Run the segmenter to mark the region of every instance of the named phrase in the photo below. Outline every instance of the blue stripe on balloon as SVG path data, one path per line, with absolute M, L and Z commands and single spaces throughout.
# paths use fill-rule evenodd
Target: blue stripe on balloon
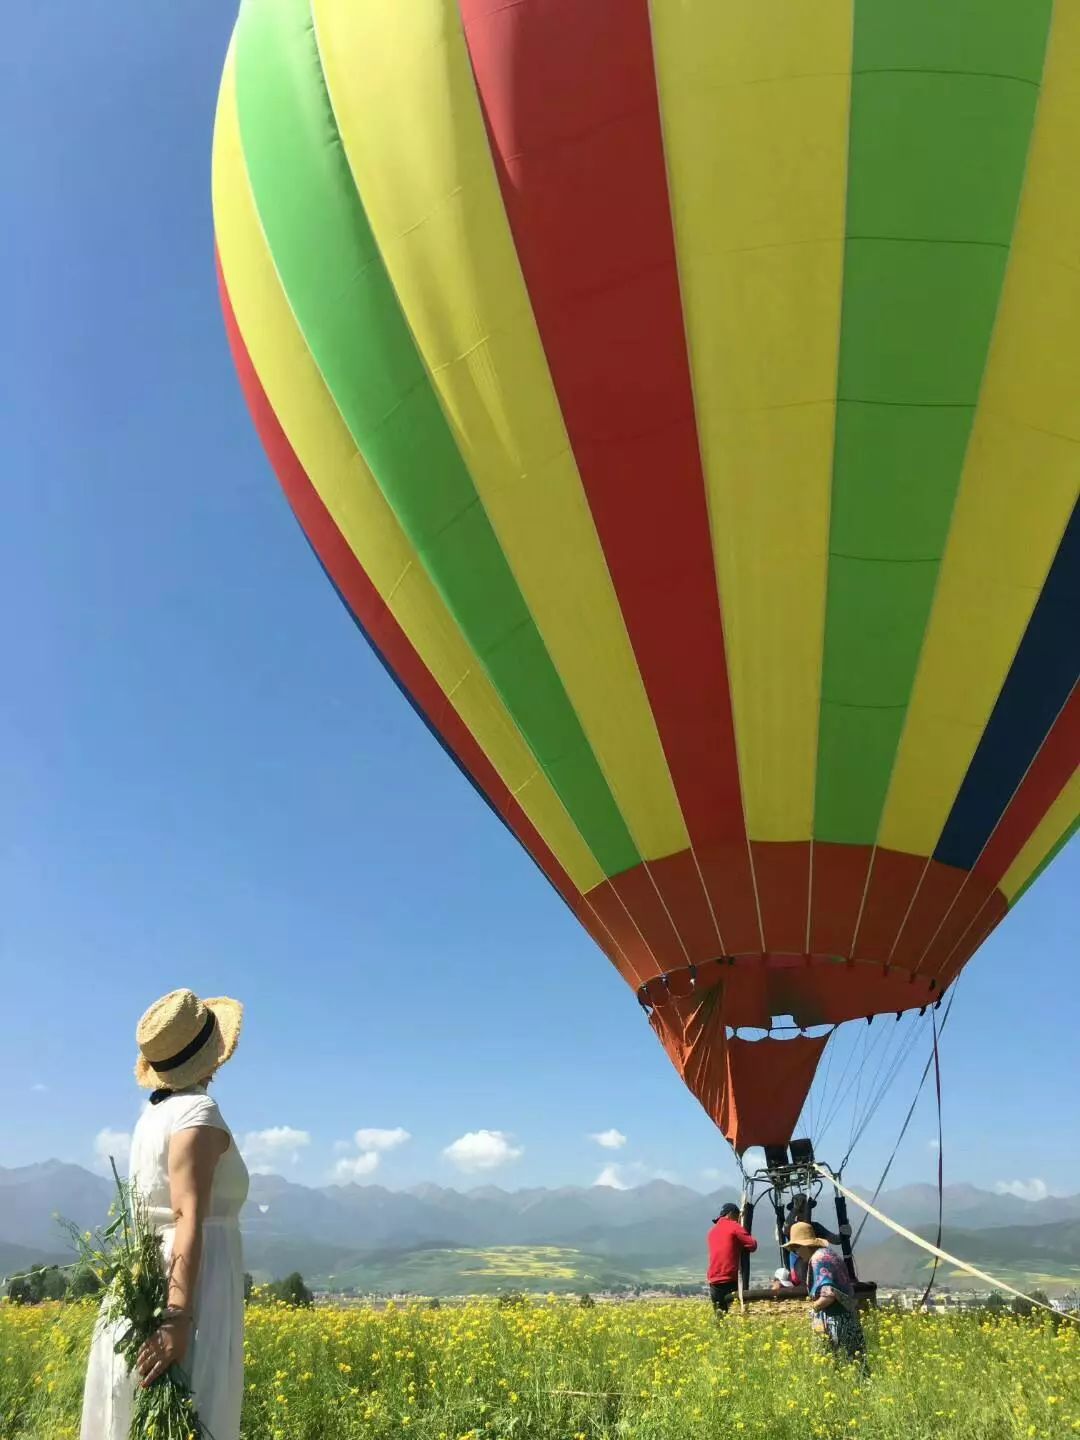
M 532 863 L 560 901 L 570 909 L 566 898 L 527 849 L 521 844 L 509 823 L 461 761 L 383 655 L 379 647 L 351 607 L 301 526 L 301 531 L 319 566 L 336 595 L 383 669 L 428 731 L 470 786 L 513 839 L 516 845 Z
M 1080 504 L 1073 511 L 1040 596 L 1003 687 L 936 847 L 933 859 L 968 870 L 972 868 L 1080 675 Z
M 381 666 L 431 735 L 480 798 L 506 829 L 513 835 L 511 827 L 486 793 L 466 768 L 426 713 L 404 684 L 385 657 L 369 632 L 353 610 L 306 534 L 301 530 L 321 570 L 345 609 Z

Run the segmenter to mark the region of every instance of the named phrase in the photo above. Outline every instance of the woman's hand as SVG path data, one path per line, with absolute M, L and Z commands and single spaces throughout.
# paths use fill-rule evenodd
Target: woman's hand
M 186 1354 L 190 1335 L 190 1318 L 178 1317 L 165 1321 L 153 1335 L 144 1343 L 137 1357 L 137 1366 L 142 1378 L 141 1383 L 144 1389 L 151 1386 L 173 1365 L 181 1363 Z

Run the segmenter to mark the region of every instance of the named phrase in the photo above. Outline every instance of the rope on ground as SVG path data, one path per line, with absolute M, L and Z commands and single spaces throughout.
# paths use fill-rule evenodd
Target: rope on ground
M 1068 1312 L 1056 1311 L 1054 1307 L 1027 1295 L 1022 1291 L 932 1244 L 915 1233 L 907 1229 L 864 1200 L 856 1193 L 842 1184 L 838 1177 L 822 1164 L 816 1164 L 816 1170 L 850 1200 L 887 1227 L 937 1258 L 957 1267 L 981 1280 L 992 1288 L 1005 1291 L 1037 1308 L 1041 1308 L 1080 1325 L 1080 1316 Z

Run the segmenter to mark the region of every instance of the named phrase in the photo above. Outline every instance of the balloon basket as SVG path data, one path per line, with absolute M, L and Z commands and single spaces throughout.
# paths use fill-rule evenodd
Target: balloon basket
M 751 1287 L 743 1292 L 743 1300 L 745 1304 L 766 1306 L 805 1301 L 807 1297 L 806 1286 L 795 1286 L 778 1289 L 767 1287 Z M 876 1308 L 878 1287 L 876 1281 L 854 1281 L 855 1299 L 860 1310 Z

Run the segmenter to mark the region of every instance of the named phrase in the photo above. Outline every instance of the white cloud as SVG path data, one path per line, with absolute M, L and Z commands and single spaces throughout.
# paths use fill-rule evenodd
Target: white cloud
M 932 1138 L 927 1141 L 927 1145 L 930 1150 L 936 1152 L 940 1150 L 940 1142 L 937 1138 Z
M 330 1172 L 331 1180 L 338 1183 L 350 1183 L 372 1174 L 379 1166 L 382 1155 L 406 1143 L 412 1138 L 410 1133 L 401 1126 L 393 1128 L 361 1128 L 356 1131 L 352 1141 L 337 1140 L 334 1144 L 334 1153 L 340 1157 Z
M 673 1184 L 678 1183 L 678 1176 L 672 1172 L 650 1166 L 639 1160 L 627 1163 L 609 1164 L 604 1167 L 593 1184 L 623 1190 L 655 1180 L 662 1180 Z
M 357 1129 L 353 1137 L 358 1149 L 365 1152 L 370 1151 L 383 1152 L 391 1150 L 405 1144 L 412 1138 L 409 1132 L 400 1126 L 392 1129 L 366 1128 Z
M 131 1142 L 131 1134 L 106 1127 L 97 1132 L 94 1142 L 95 1168 L 108 1174 L 110 1167 L 110 1156 L 114 1159 L 119 1170 L 126 1170 L 129 1158 Z
M 247 1133 L 241 1139 L 239 1148 L 252 1173 L 261 1174 L 273 1173 L 276 1167 L 286 1164 L 296 1164 L 300 1157 L 300 1151 L 309 1145 L 311 1140 L 310 1132 L 283 1125 Z
M 30 1088 L 32 1093 L 40 1094 L 49 1092 L 49 1086 L 40 1082 L 35 1082 Z
M 342 1157 L 336 1163 L 333 1170 L 333 1178 L 340 1183 L 349 1183 L 371 1174 L 378 1168 L 380 1157 L 376 1151 L 370 1150 L 351 1157 Z
M 1043 1179 L 1037 1178 L 1032 1178 L 1028 1180 L 1017 1179 L 1008 1181 L 1000 1180 L 994 1183 L 994 1192 L 1000 1195 L 1010 1195 L 1026 1201 L 1038 1201 L 1047 1198 L 1051 1192 Z
M 482 1129 L 475 1132 L 467 1132 L 443 1149 L 443 1155 L 462 1171 L 469 1172 L 492 1170 L 517 1159 L 524 1153 L 523 1147 L 513 1145 L 511 1136 L 504 1132 Z
M 724 1172 L 715 1167 L 708 1167 L 702 1170 L 702 1176 L 707 1182 L 714 1183 L 718 1183 L 731 1176 L 726 1176 Z
M 616 1164 L 608 1164 L 602 1170 L 593 1183 L 594 1187 L 606 1187 L 618 1190 L 625 1190 L 630 1188 L 630 1182 L 625 1179 L 622 1172 L 623 1167 Z
M 604 1131 L 590 1134 L 589 1138 L 603 1148 L 607 1149 L 616 1150 L 625 1146 L 628 1138 L 615 1127 Z

